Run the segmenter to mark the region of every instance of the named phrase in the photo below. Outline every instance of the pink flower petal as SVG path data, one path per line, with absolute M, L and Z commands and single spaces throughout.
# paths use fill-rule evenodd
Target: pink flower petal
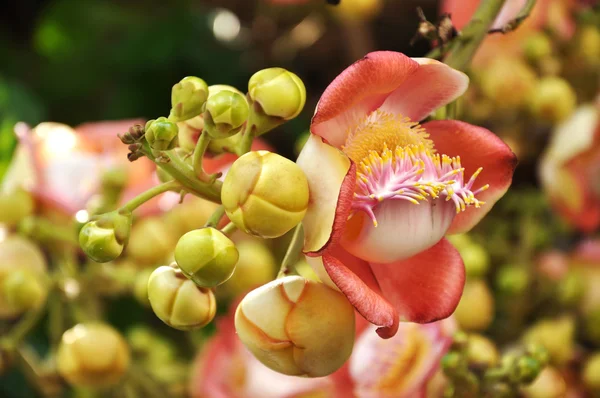
M 364 260 L 379 263 L 390 263 L 405 259 L 431 247 L 442 239 L 451 225 L 456 215 L 454 203 L 441 198 L 415 204 L 404 200 L 385 200 L 374 208 L 374 213 L 379 224 L 375 226 L 369 217 L 363 212 L 356 213 L 348 222 L 342 238 L 342 244 L 347 251 Z
M 371 263 L 371 267 L 385 298 L 391 303 L 399 314 L 401 320 L 420 323 L 426 323 L 447 318 L 454 312 L 462 294 L 465 281 L 465 272 L 464 265 L 459 253 L 445 237 L 433 247 L 410 258 L 390 264 L 377 264 Z
M 308 255 L 318 255 L 329 245 L 336 242 L 339 238 L 344 224 L 349 214 L 355 186 L 356 176 L 356 168 L 347 156 L 337 149 L 327 144 L 321 137 L 311 134 L 298 158 L 297 163 L 305 173 L 308 180 L 310 195 L 308 209 L 303 221 L 305 239 L 303 251 Z
M 419 64 L 401 53 L 386 51 L 368 53 L 363 59 L 354 63 L 337 76 L 324 92 L 319 102 L 311 124 L 311 131 L 323 137 L 332 145 L 339 148 L 343 145 L 350 128 L 360 119 L 379 107 L 388 95 L 395 90 L 412 74 L 417 70 Z
M 477 198 L 486 202 L 481 208 L 468 208 L 456 216 L 450 228 L 449 233 L 460 233 L 469 231 L 475 225 L 490 211 L 492 207 L 507 191 L 512 181 L 512 177 L 517 163 L 517 158 L 507 145 L 498 137 L 487 129 L 462 122 L 453 120 L 431 121 L 423 125 L 429 134 L 438 152 L 450 156 L 460 156 L 462 165 L 465 169 L 465 176 L 467 180 L 480 167 L 484 167 L 471 190 L 476 190 L 484 185 L 489 184 L 489 189 L 478 194 Z
M 377 333 L 383 338 L 390 338 L 396 333 L 398 326 L 398 314 L 391 305 L 383 296 L 376 280 L 367 262 L 354 257 L 338 246 L 326 252 L 322 258 L 324 266 L 330 278 L 363 317 L 370 322 L 378 326 Z
M 419 63 L 419 68 L 404 81 L 385 101 L 381 109 L 388 112 L 405 116 L 414 121 L 420 121 L 429 115 L 432 111 L 453 101 L 465 92 L 469 83 L 469 78 L 463 73 L 435 60 L 427 58 L 412 58 Z

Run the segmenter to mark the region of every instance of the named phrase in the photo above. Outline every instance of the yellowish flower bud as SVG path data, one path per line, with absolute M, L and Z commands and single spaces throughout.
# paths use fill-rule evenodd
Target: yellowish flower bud
M 515 58 L 497 58 L 486 68 L 482 71 L 480 82 L 481 89 L 485 96 L 492 100 L 496 108 L 503 110 L 511 110 L 520 107 L 525 104 L 527 100 L 536 86 L 537 79 L 534 71 L 525 63 Z
M 0 242 L 0 291 L 8 278 L 18 271 L 26 272 L 30 275 L 34 275 L 38 277 L 46 274 L 47 265 L 43 254 L 37 246 L 28 240 L 15 235 Z M 16 307 L 8 302 L 4 294 L 0 294 L 0 319 L 10 319 L 22 313 L 22 309 Z
M 576 54 L 580 56 L 586 62 L 591 65 L 598 65 L 600 62 L 600 28 L 592 25 L 588 25 L 582 27 L 575 42 L 576 48 Z
M 0 193 L 0 224 L 5 224 L 9 226 L 14 226 L 26 217 L 32 214 L 34 209 L 34 201 L 30 194 L 23 189 L 19 188 L 11 192 L 6 192 Z
M 47 293 L 47 289 L 42 280 L 42 276 L 34 273 L 30 270 L 26 269 L 18 269 L 6 276 L 3 281 L 2 292 L 8 305 L 16 309 L 17 311 L 22 312 L 39 307 L 45 300 Z
M 567 389 L 565 381 L 559 371 L 552 367 L 546 367 L 534 381 L 533 383 L 528 386 L 522 388 L 521 391 L 524 397 L 529 398 L 562 398 L 566 396 Z
M 248 152 L 235 161 L 226 176 L 222 188 L 221 199 L 229 218 L 241 230 L 249 234 L 265 238 L 273 238 L 281 236 L 301 222 L 307 210 L 309 195 L 307 178 L 297 164 L 277 154 L 266 151 Z
M 262 243 L 255 240 L 243 240 L 235 244 L 239 253 L 239 259 L 232 277 L 217 290 L 217 296 L 222 292 L 228 296 L 234 298 L 246 293 L 251 289 L 261 286 L 273 280 L 276 272 L 276 264 L 275 259 L 269 249 Z
M 565 316 L 560 318 L 543 320 L 538 322 L 526 332 L 524 338 L 525 342 L 538 344 L 544 347 L 549 352 L 550 360 L 553 364 L 560 365 L 564 364 L 570 360 L 574 354 L 574 342 L 575 324 L 574 319 Z
M 171 327 L 181 330 L 191 330 L 203 327 L 212 321 L 216 313 L 216 302 L 213 292 L 208 289 L 199 287 L 193 282 L 185 277 L 181 271 L 172 266 L 161 266 L 152 273 L 148 282 L 148 297 L 154 313 L 165 323 Z
M 56 359 L 58 371 L 63 378 L 74 386 L 89 387 L 106 387 L 116 384 L 127 371 L 130 361 L 129 349 L 124 339 L 115 329 L 108 325 L 99 323 L 84 323 L 75 326 L 64 333 L 59 347 Z
M 200 114 L 208 96 L 208 86 L 205 81 L 197 77 L 190 76 L 184 78 L 178 83 L 173 86 L 172 90 L 171 99 L 172 107 L 169 119 L 179 122 L 190 119 Z
M 228 237 L 218 230 L 214 228 L 202 228 L 187 233 L 180 238 L 176 246 L 174 256 L 178 266 L 184 274 L 198 285 L 202 287 L 214 287 L 223 283 L 229 279 L 233 273 L 239 257 L 238 251 L 235 245 Z
M 582 378 L 587 388 L 591 391 L 596 393 L 600 393 L 600 353 L 596 353 L 589 357 L 585 364 Z
M 494 311 L 494 300 L 489 288 L 485 282 L 481 280 L 474 280 L 466 282 L 463 295 L 454 314 L 458 323 L 462 329 L 469 331 L 483 331 L 489 326 L 493 319 Z
M 478 334 L 473 334 L 468 336 L 467 354 L 468 360 L 470 365 L 480 368 L 490 368 L 495 366 L 499 360 L 499 353 L 494 343 L 486 337 Z
M 534 116 L 541 120 L 553 123 L 558 123 L 566 119 L 574 110 L 577 104 L 577 99 L 575 91 L 566 80 L 551 75 L 540 80 L 532 94 L 530 100 L 530 108 Z
M 545 33 L 541 32 L 537 32 L 527 37 L 523 45 L 525 55 L 529 61 L 536 62 L 552 54 L 552 43 L 549 38 Z
M 80 231 L 79 238 L 79 242 L 81 247 L 88 257 L 97 262 L 103 263 L 114 260 L 120 256 L 129 237 L 132 218 L 131 213 L 121 213 L 117 211 L 101 215 L 97 220 L 91 221 L 85 224 Z
M 206 110 L 204 114 L 204 127 L 206 131 L 212 138 L 221 139 L 229 137 L 238 133 L 246 122 L 249 115 L 249 107 L 245 97 L 241 94 L 227 90 L 222 90 L 217 93 L 210 95 L 206 103 Z
M 282 68 L 268 68 L 256 72 L 250 79 L 248 85 L 248 94 L 252 101 L 259 104 L 263 112 L 268 116 L 281 118 L 285 120 L 289 120 L 295 118 L 303 109 L 306 99 L 306 90 L 304 84 L 300 78 L 293 73 Z
M 379 14 L 383 7 L 383 0 L 344 0 L 335 6 L 329 8 L 334 16 L 341 20 L 351 22 L 358 22 L 370 20 Z
M 327 376 L 341 367 L 351 354 L 354 340 L 354 308 L 342 294 L 320 283 L 313 282 L 297 276 L 289 276 L 269 283 L 249 293 L 238 306 L 235 316 L 235 325 L 239 338 L 258 360 L 268 367 L 282 374 L 314 377 Z
M 133 287 L 133 294 L 136 300 L 141 304 L 147 308 L 150 304 L 148 297 L 148 284 L 149 278 L 152 273 L 153 269 L 144 269 L 136 275 Z
M 156 150 L 169 150 L 174 148 L 178 143 L 178 125 L 164 117 L 160 117 L 157 119 L 148 121 L 145 126 L 145 137 L 151 147 Z
M 204 199 L 188 195 L 183 203 L 175 207 L 162 217 L 167 226 L 174 231 L 177 236 L 181 236 L 187 232 L 197 229 L 200 226 L 204 225 L 216 209 L 218 205 L 214 203 Z
M 484 247 L 476 243 L 472 243 L 470 244 L 458 249 L 463 260 L 468 277 L 477 278 L 484 277 L 489 268 L 490 259 L 488 254 Z
M 133 227 L 127 248 L 126 254 L 135 261 L 141 264 L 148 265 L 154 265 L 162 263 L 171 255 L 176 243 L 176 237 L 174 233 L 164 221 L 158 217 L 149 217 L 138 221 Z

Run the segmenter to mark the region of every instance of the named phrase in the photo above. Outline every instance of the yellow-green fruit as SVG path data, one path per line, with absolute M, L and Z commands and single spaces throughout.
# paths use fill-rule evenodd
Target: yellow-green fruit
M 85 224 L 80 231 L 79 238 L 79 244 L 88 257 L 97 262 L 102 263 L 112 261 L 121 255 L 124 247 L 124 242 L 121 242 L 117 239 L 115 229 L 108 227 L 100 227 L 96 221 L 92 221 Z
M 13 272 L 8 274 L 4 280 L 1 287 L 4 297 L 8 305 L 22 312 L 39 307 L 45 300 L 47 293 L 47 289 L 42 280 L 42 276 L 27 269 L 18 269 Z
M 118 383 L 129 367 L 130 359 L 129 349 L 124 339 L 115 329 L 108 325 L 99 323 L 82 323 L 68 330 L 63 334 L 56 358 L 58 372 L 71 385 L 83 387 L 107 387 Z
M 308 183 L 305 175 L 297 164 L 279 155 L 266 151 L 248 152 L 236 160 L 225 177 L 221 194 L 221 199 L 230 220 L 241 230 L 249 234 L 265 238 L 273 238 L 281 236 L 301 222 L 307 209 L 309 196 Z
M 577 99 L 575 91 L 565 79 L 552 76 L 541 79 L 532 93 L 530 100 L 530 108 L 534 116 L 544 121 L 552 123 L 558 123 L 568 118 L 574 110 L 577 104 Z
M 136 300 L 141 304 L 147 307 L 151 305 L 148 298 L 148 284 L 149 278 L 153 270 L 151 269 L 144 269 L 136 275 L 133 287 L 133 294 Z
M 494 311 L 494 300 L 489 288 L 485 282 L 481 280 L 474 280 L 466 282 L 462 297 L 454 314 L 457 321 L 461 328 L 467 331 L 483 331 L 488 327 L 493 319 Z
M 239 259 L 232 277 L 217 290 L 217 294 L 222 291 L 229 297 L 234 298 L 246 293 L 251 289 L 261 286 L 273 280 L 275 276 L 276 268 L 276 264 L 275 259 L 269 249 L 263 244 L 254 240 L 243 240 L 235 244 L 239 253 Z
M 535 72 L 525 63 L 517 59 L 511 58 L 497 58 L 485 69 L 481 72 L 480 87 L 485 96 L 493 101 L 496 108 L 503 110 L 511 110 L 524 105 L 536 86 L 537 78 Z
M 212 290 L 200 287 L 190 280 L 179 270 L 171 266 L 161 266 L 152 273 L 148 282 L 148 297 L 152 308 L 157 317 L 171 327 L 181 330 L 191 330 L 203 327 L 212 321 L 216 313 L 216 301 Z
M 575 350 L 574 341 L 575 327 L 575 323 L 573 319 L 567 316 L 555 319 L 548 319 L 539 321 L 527 331 L 524 337 L 525 342 L 538 344 L 547 349 L 551 363 L 558 365 L 562 365 L 566 363 L 573 357 Z
M 28 192 L 20 188 L 10 192 L 6 192 L 0 193 L 0 224 L 5 224 L 9 226 L 14 226 L 26 217 L 32 214 L 34 209 L 34 200 Z
M 0 287 L 3 285 L 7 278 L 16 271 L 27 271 L 29 274 L 41 277 L 46 274 L 47 265 L 43 253 L 35 244 L 28 240 L 15 235 L 0 242 Z M 9 319 L 17 316 L 22 313 L 22 309 L 16 307 L 8 302 L 4 294 L 0 294 L 0 319 Z
M 595 393 L 600 393 L 600 353 L 595 353 L 587 359 L 583 371 L 582 379 L 586 386 L 589 390 Z
M 202 228 L 187 233 L 180 238 L 176 246 L 174 256 L 179 267 L 184 274 L 198 285 L 204 287 L 214 287 L 223 283 L 229 279 L 233 273 L 239 257 L 238 251 L 234 243 L 228 237 L 218 230 L 214 228 Z
M 235 313 L 235 326 L 239 338 L 258 360 L 268 367 L 280 373 L 299 376 L 317 377 L 329 375 L 341 367 L 348 359 L 352 351 L 355 327 L 354 309 L 345 296 L 323 284 L 307 280 L 297 276 L 289 276 L 271 282 L 249 293 L 240 303 Z
M 289 120 L 295 118 L 302 110 L 305 104 L 306 98 L 306 90 L 304 84 L 300 78 L 293 73 L 282 68 L 268 68 L 256 72 L 250 79 L 248 83 L 248 94 L 252 101 L 258 103 L 265 114 L 269 116 L 281 118 L 285 120 Z
M 174 148 L 178 143 L 178 125 L 164 117 L 160 117 L 157 119 L 148 121 L 145 126 L 145 137 L 148 143 L 153 149 L 160 150 L 169 150 Z
M 133 227 L 127 249 L 127 254 L 135 261 L 145 265 L 153 265 L 161 263 L 170 256 L 175 246 L 176 241 L 176 237 L 173 232 L 163 220 L 157 217 L 150 217 L 141 220 Z
M 495 366 L 499 360 L 499 353 L 494 343 L 484 336 L 477 334 L 473 334 L 468 337 L 467 353 L 469 364 L 476 367 L 486 368 Z
M 239 132 L 248 118 L 249 114 L 249 107 L 246 98 L 241 94 L 227 90 L 222 90 L 213 95 L 210 95 L 206 103 L 206 109 L 204 114 L 205 130 L 212 138 L 219 139 L 227 138 Z
M 181 122 L 193 118 L 201 113 L 209 92 L 208 86 L 205 81 L 197 77 L 189 76 L 184 78 L 178 83 L 173 86 L 171 96 L 172 109 L 169 118 L 176 122 Z

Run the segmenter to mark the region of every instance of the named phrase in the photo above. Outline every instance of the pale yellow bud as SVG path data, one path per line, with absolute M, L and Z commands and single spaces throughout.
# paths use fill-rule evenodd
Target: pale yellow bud
M 75 326 L 64 333 L 59 347 L 56 359 L 58 371 L 63 378 L 74 386 L 91 387 L 106 387 L 116 384 L 127 371 L 130 361 L 129 349 L 123 337 L 111 326 L 99 323 L 84 323 Z
M 567 81 L 561 78 L 552 76 L 543 78 L 532 93 L 530 100 L 530 108 L 535 117 L 551 123 L 558 123 L 564 120 L 570 116 L 574 110 L 577 104 L 577 98 L 574 90 Z
M 493 367 L 499 362 L 499 354 L 495 345 L 490 339 L 478 334 L 473 334 L 468 337 L 467 353 L 469 364 L 473 366 L 483 368 Z
M 171 255 L 176 243 L 176 237 L 173 232 L 169 227 L 161 218 L 155 217 L 150 217 L 141 220 L 133 226 L 130 236 L 129 242 L 126 250 L 126 254 L 135 261 L 147 265 L 153 265 L 161 263 Z
M 480 82 L 481 90 L 487 97 L 493 101 L 495 107 L 503 110 L 507 109 L 511 110 L 519 107 L 525 104 L 535 87 L 537 79 L 534 71 L 525 63 L 517 59 L 511 58 L 497 58 L 488 66 L 482 71 Z
M 0 193 L 0 224 L 5 224 L 9 226 L 15 226 L 22 220 L 33 213 L 35 204 L 31 195 L 26 191 L 20 188 L 18 188 L 10 192 L 6 192 Z
M 296 276 L 289 276 L 271 282 L 249 293 L 238 306 L 235 316 L 235 326 L 240 339 L 259 361 L 268 367 L 283 374 L 313 377 L 325 376 L 334 372 L 344 364 L 351 354 L 354 340 L 354 308 L 342 294 L 322 284 Z
M 575 351 L 574 341 L 575 327 L 575 323 L 573 318 L 565 316 L 557 319 L 548 319 L 539 321 L 532 327 L 528 330 L 524 337 L 525 342 L 538 344 L 544 347 L 548 352 L 550 359 L 553 364 L 560 365 L 564 364 L 570 360 L 573 356 Z
M 249 114 L 249 107 L 246 99 L 244 95 L 228 90 L 222 90 L 213 95 L 210 95 L 206 103 L 206 109 L 204 114 L 205 130 L 212 138 L 219 139 L 227 138 L 238 133 L 241 129 L 248 118 Z
M 566 396 L 567 388 L 566 382 L 558 370 L 552 367 L 546 367 L 541 372 L 539 376 L 535 379 L 533 383 L 521 389 L 523 396 L 527 398 L 562 398 Z
M 342 0 L 339 4 L 328 8 L 334 16 L 341 20 L 351 22 L 358 22 L 370 20 L 379 14 L 383 7 L 383 0 Z
M 249 234 L 265 238 L 273 238 L 282 236 L 303 220 L 308 204 L 309 194 L 306 176 L 297 164 L 279 155 L 266 151 L 248 152 L 235 161 L 226 176 L 222 188 L 221 199 L 230 220 L 241 230 Z
M 158 318 L 171 327 L 181 330 L 191 330 L 203 327 L 212 321 L 216 313 L 216 302 L 213 292 L 208 289 L 199 287 L 192 281 L 185 277 L 181 271 L 171 266 L 161 266 L 152 273 L 148 282 L 148 296 L 152 309 Z
M 474 280 L 466 282 L 464 291 L 458 306 L 454 314 L 457 321 L 461 328 L 467 331 L 483 331 L 489 326 L 493 319 L 494 311 L 494 300 L 489 288 L 485 282 L 481 280 Z
M 200 114 L 207 98 L 209 89 L 206 83 L 200 78 L 192 76 L 187 76 L 178 83 L 173 86 L 171 97 L 172 106 L 171 113 L 169 118 L 177 122 L 179 122 L 190 119 Z
M 272 117 L 277 117 L 287 120 L 295 118 L 303 109 L 306 99 L 306 90 L 304 84 L 300 78 L 293 73 L 282 68 L 268 68 L 256 72 L 250 79 L 248 85 L 248 95 L 252 101 L 258 103 L 265 114 Z

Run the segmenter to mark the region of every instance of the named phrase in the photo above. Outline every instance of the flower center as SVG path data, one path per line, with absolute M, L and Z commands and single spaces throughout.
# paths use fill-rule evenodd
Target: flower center
M 371 150 L 377 153 L 382 153 L 386 145 L 388 148 L 405 147 L 412 145 L 423 144 L 431 153 L 435 152 L 433 142 L 428 138 L 429 134 L 417 122 L 412 122 L 409 118 L 378 110 L 376 110 L 363 119 L 349 134 L 344 146 L 343 150 L 350 159 L 359 164 L 370 155 Z

